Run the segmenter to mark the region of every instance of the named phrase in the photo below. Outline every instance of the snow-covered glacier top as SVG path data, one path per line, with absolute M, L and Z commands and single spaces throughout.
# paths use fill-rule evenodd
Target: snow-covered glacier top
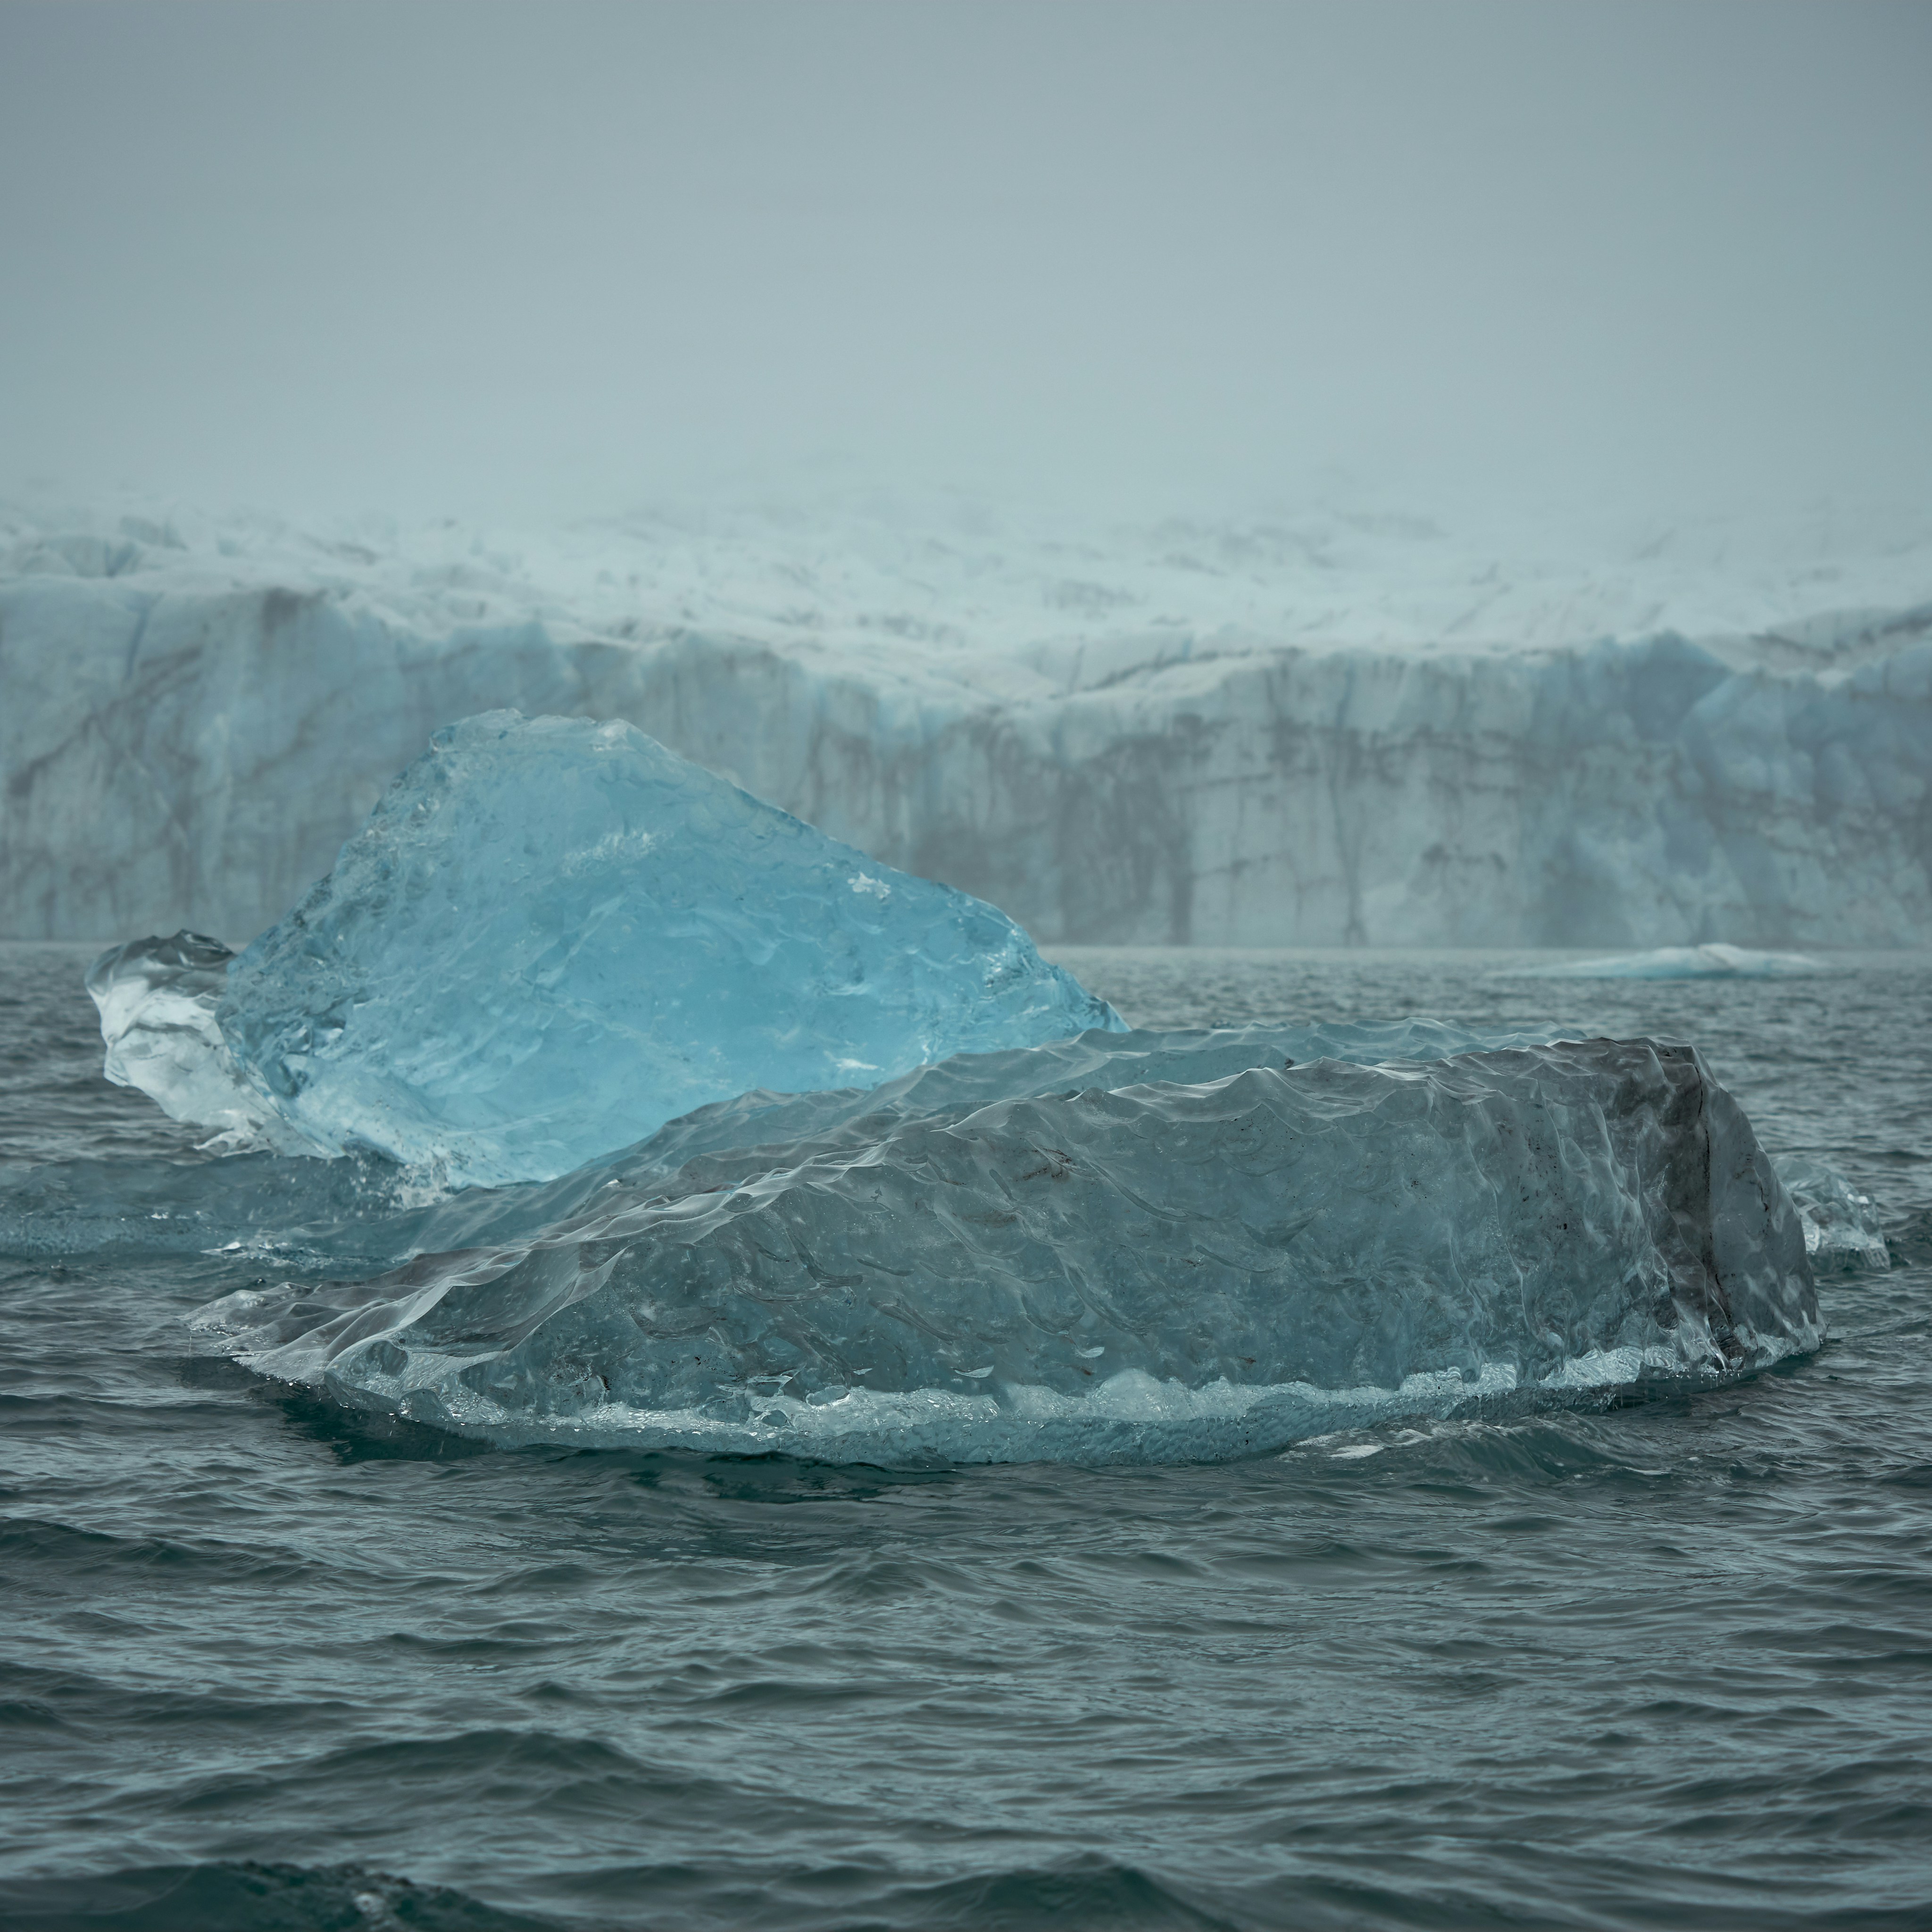
M 727 634 L 859 672 L 877 684 L 942 698 L 1047 697 L 1105 686 L 1151 664 L 1293 645 L 1436 653 L 1536 650 L 1675 631 L 1742 662 L 1821 667 L 1856 658 L 1900 610 L 1932 603 L 1932 512 L 1820 508 L 1774 516 L 1521 520 L 1432 516 L 1383 506 L 1312 505 L 1283 515 L 1174 518 L 1135 524 L 1023 512 L 959 497 L 910 506 L 869 501 L 642 514 L 518 531 L 372 518 L 297 524 L 271 518 L 0 508 L 0 574 L 119 577 L 182 591 L 318 590 L 418 632 L 538 622 L 554 638 L 660 636 L 682 629 Z

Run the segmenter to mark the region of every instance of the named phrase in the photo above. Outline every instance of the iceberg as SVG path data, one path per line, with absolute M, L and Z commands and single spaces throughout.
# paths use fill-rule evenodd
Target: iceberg
M 1643 1380 L 1698 1382 L 1744 1373 L 1820 1343 L 1822 1329 L 1800 1218 L 1741 1112 L 1692 1048 L 1639 1040 L 1554 1042 L 1378 1063 L 1276 1056 L 1277 1040 L 1088 1036 L 1081 1040 L 911 1075 L 895 1092 L 794 1102 L 754 1096 L 693 1121 L 532 1235 L 427 1257 L 361 1284 L 302 1282 L 238 1292 L 198 1311 L 191 1325 L 261 1374 L 324 1389 L 343 1403 L 490 1441 L 786 1453 L 844 1461 L 1159 1460 L 1256 1454 L 1324 1430 L 1483 1403 L 1566 1401 Z M 1034 1090 L 983 1101 L 1000 1083 Z
M 573 1211 L 613 1181 L 661 1188 L 698 1156 L 753 1145 L 826 1146 L 879 1135 L 894 1122 L 938 1114 L 953 1118 L 991 1102 L 1096 1085 L 1111 1088 L 1173 1078 L 1199 1083 L 1258 1065 L 1298 1064 L 1327 1057 L 1371 1064 L 1389 1058 L 1432 1059 L 1488 1047 L 1535 1045 L 1567 1035 L 1562 1027 L 1502 1034 L 1418 1018 L 1312 1024 L 1259 1022 L 1211 1030 L 1087 1032 L 1031 1048 L 966 1054 L 923 1066 L 880 1086 L 788 1095 L 758 1089 L 695 1109 L 646 1138 L 551 1180 L 449 1192 L 422 1186 L 418 1176 L 374 1154 L 332 1160 L 278 1159 L 272 1150 L 284 1124 L 273 1111 L 214 1142 L 222 1160 L 56 1160 L 13 1174 L 0 1203 L 0 1253 L 29 1258 L 220 1253 L 284 1270 L 300 1266 L 338 1276 L 368 1275 L 426 1254 L 532 1236 Z M 191 1030 L 210 1028 L 230 953 L 214 941 L 195 940 L 216 967 L 202 973 Z M 172 951 L 193 934 L 116 949 L 103 964 Z M 215 1030 L 214 1066 L 237 1079 Z M 208 1096 L 218 1108 L 225 1096 L 218 1084 Z
M 550 1179 L 645 1138 L 668 1120 L 749 1090 L 869 1087 L 961 1052 L 1022 1047 L 1122 1022 L 995 908 L 950 888 L 892 871 L 667 750 L 629 724 L 495 712 L 451 725 L 398 778 L 326 878 L 238 956 L 192 934 L 116 948 L 88 975 L 109 1047 L 109 1077 L 143 1087 L 174 1117 L 326 1155 L 372 1150 L 450 1187 Z
M 1799 1214 L 1808 1252 L 1816 1270 L 1846 1273 L 1885 1272 L 1891 1268 L 1890 1249 L 1884 1233 L 1881 1204 L 1831 1165 L 1814 1156 L 1796 1154 L 1779 1156 L 1775 1162 L 1778 1174 Z
M 158 1100 L 172 1118 L 218 1130 L 208 1145 L 239 1148 L 260 1144 L 286 1153 L 314 1151 L 305 1138 L 292 1131 L 243 1076 L 220 1030 L 215 1012 L 234 954 L 226 945 L 204 934 L 182 931 L 167 938 L 152 935 L 110 948 L 90 965 L 85 983 L 97 1006 L 104 1046 L 104 1076 L 111 1084 L 140 1089 Z
M 1714 942 L 1692 946 L 1661 948 L 1634 954 L 1502 968 L 1492 976 L 1519 978 L 1630 980 L 1760 979 L 1813 976 L 1831 970 L 1823 962 L 1804 954 L 1756 950 Z

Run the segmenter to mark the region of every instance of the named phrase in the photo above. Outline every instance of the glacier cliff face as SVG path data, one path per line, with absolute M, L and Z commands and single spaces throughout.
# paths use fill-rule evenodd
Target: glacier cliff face
M 786 569 L 764 560 L 772 595 L 742 609 L 691 560 L 677 584 L 584 566 L 537 594 L 532 572 L 459 558 L 430 571 L 343 545 L 236 553 L 140 526 L 138 536 L 18 540 L 0 583 L 1 932 L 19 937 L 97 937 L 188 926 L 240 942 L 292 902 L 439 725 L 491 707 L 621 719 L 889 864 L 990 898 L 1046 941 L 1637 946 L 1918 944 L 1932 939 L 1932 603 L 1910 602 L 1910 562 L 1826 617 L 1800 623 L 1798 584 L 1736 620 L 1684 596 L 1621 605 L 1552 597 L 1486 648 L 1428 640 L 1472 634 L 1454 598 L 1415 598 L 1402 622 L 1352 623 L 1349 586 L 1323 580 L 1326 605 L 1231 598 L 1229 572 L 1142 579 L 1118 559 L 1076 559 L 1079 578 L 1028 578 L 1000 604 L 965 565 L 910 614 L 908 586 L 929 560 L 911 552 L 834 609 L 785 606 Z M 1694 641 L 1648 621 L 1673 617 L 1767 626 Z M 1624 635 L 1566 644 L 1606 616 Z

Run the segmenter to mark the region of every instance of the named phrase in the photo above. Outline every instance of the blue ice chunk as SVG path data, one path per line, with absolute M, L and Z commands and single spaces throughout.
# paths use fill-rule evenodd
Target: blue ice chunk
M 452 725 L 395 782 L 334 867 L 295 909 L 228 964 L 214 1015 L 233 1068 L 294 1136 L 326 1154 L 369 1148 L 453 1186 L 548 1179 L 634 1142 L 690 1109 L 755 1088 L 796 1090 L 874 1084 L 959 1052 L 1018 1047 L 1123 1023 L 995 908 L 951 888 L 896 872 L 670 752 L 630 725 L 496 712 Z
M 1140 1036 L 1168 1078 L 1038 1090 L 952 1115 L 902 1090 L 870 1116 L 800 1119 L 803 1136 L 702 1152 L 671 1174 L 643 1162 L 532 1236 L 426 1260 L 370 1282 L 242 1290 L 201 1311 L 194 1322 L 263 1374 L 322 1387 L 342 1402 L 506 1444 L 541 1442 L 788 1452 L 838 1460 L 1161 1460 L 1246 1454 L 1389 1415 L 1447 1413 L 1473 1401 L 1545 1402 L 1650 1378 L 1703 1382 L 1817 1346 L 1823 1334 L 1800 1218 L 1740 1111 L 1690 1048 L 1595 1040 L 1363 1065 L 1333 1058 L 1222 1070 L 1227 1036 Z M 1018 1062 L 1086 1058 L 1084 1042 L 970 1072 L 1037 1085 Z

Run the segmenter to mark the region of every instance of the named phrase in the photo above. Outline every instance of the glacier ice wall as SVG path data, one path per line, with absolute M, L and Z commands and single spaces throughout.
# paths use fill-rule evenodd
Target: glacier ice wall
M 1232 1039 L 1171 1036 L 1150 1049 L 1160 1070 L 1215 1077 L 1031 1093 L 956 1112 L 944 1107 L 945 1070 L 816 1134 L 704 1152 L 676 1169 L 613 1180 L 535 1238 L 421 1260 L 369 1282 L 244 1290 L 200 1311 L 195 1324 L 265 1375 L 325 1387 L 340 1400 L 496 1440 L 772 1449 L 848 1460 L 1132 1459 L 1238 1454 L 1388 1414 L 1446 1412 L 1474 1399 L 1547 1395 L 1640 1379 L 1723 1377 L 1817 1345 L 1822 1334 L 1800 1220 L 1741 1114 L 1690 1048 L 1599 1040 L 1365 1066 L 1331 1059 L 1220 1072 Z M 1125 1072 L 1150 1046 L 1095 1042 L 1061 1050 Z M 977 1070 L 954 1100 L 988 1077 L 1024 1078 L 1024 1055 Z
M 674 1117 L 759 1087 L 802 1092 L 873 1084 L 960 1052 L 1021 1047 L 1121 1022 L 997 910 L 946 886 L 893 872 L 674 754 L 628 724 L 493 712 L 447 727 L 394 782 L 328 874 L 238 957 L 194 934 L 121 946 L 88 976 L 109 1044 L 108 1076 L 146 1087 L 174 1115 L 238 1132 L 270 1109 L 277 1142 L 329 1154 L 367 1149 L 458 1186 L 550 1179 L 643 1138 Z
M 1721 940 L 1756 946 L 1922 944 L 1932 939 L 1932 605 L 1859 612 L 1702 643 L 1643 631 L 1640 599 L 1618 640 L 1589 642 L 1598 605 L 1554 599 L 1529 648 L 1457 647 L 1475 621 L 1444 602 L 1438 643 L 1325 642 L 1314 566 L 1298 624 L 1210 608 L 1231 566 L 1226 544 L 1159 593 L 1206 599 L 1158 609 L 1104 558 L 1073 560 L 1094 578 L 1033 586 L 1025 607 L 962 615 L 959 634 L 897 605 L 923 554 L 833 619 L 808 608 L 792 624 L 740 613 L 725 598 L 586 574 L 571 597 L 511 598 L 474 559 L 390 577 L 341 547 L 232 560 L 126 538 L 38 544 L 0 578 L 0 930 L 19 937 L 95 937 L 190 926 L 238 944 L 275 917 L 328 864 L 396 770 L 448 719 L 492 708 L 621 718 L 897 868 L 950 882 L 1002 906 L 1045 941 L 1652 946 Z

